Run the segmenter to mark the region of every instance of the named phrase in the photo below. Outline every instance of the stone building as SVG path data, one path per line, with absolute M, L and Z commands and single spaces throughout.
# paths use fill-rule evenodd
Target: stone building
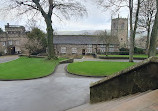
M 112 19 L 111 26 L 111 35 L 114 36 L 118 37 L 120 46 L 120 48 L 125 47 L 127 47 L 128 43 L 128 19 L 126 18 L 121 18 L 117 17 L 119 18 Z
M 5 32 L 0 34 L 0 52 L 3 54 L 16 54 L 23 53 L 27 53 L 27 50 L 25 48 L 25 44 L 27 41 L 25 29 L 25 27 L 21 26 L 9 25 L 9 22 L 6 26 L 5 24 Z
M 127 39 L 128 31 L 127 22 L 128 22 L 127 19 L 119 18 L 115 19 L 112 19 L 112 26 L 111 31 L 112 33 L 110 37 L 108 35 L 108 40 L 104 38 L 104 40 L 98 35 L 55 35 L 53 39 L 56 54 L 59 55 L 82 55 L 91 54 L 111 52 L 119 52 L 119 48 L 121 47 L 125 47 L 127 43 Z M 7 24 L 6 26 L 5 24 L 5 32 L 1 34 L 0 35 L 0 52 L 6 54 L 11 54 L 28 53 L 28 52 L 25 47 L 25 44 L 28 42 L 27 37 L 25 29 L 25 27 L 12 25 Z
M 107 43 L 102 40 L 97 36 L 91 35 L 56 35 L 55 37 L 54 35 L 54 40 L 55 50 L 57 55 L 81 55 L 94 54 L 98 53 L 113 52 L 118 52 L 119 50 L 119 43 L 117 37 L 110 37 L 109 42 Z

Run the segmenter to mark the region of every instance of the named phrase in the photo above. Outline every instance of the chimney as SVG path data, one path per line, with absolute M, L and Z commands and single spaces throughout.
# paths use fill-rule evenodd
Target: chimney
M 9 27 L 9 23 L 7 23 L 8 28 Z

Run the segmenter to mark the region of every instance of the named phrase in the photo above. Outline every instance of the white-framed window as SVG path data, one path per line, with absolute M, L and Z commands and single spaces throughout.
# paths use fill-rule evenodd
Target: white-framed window
M 66 47 L 61 47 L 61 53 L 66 53 Z
M 6 42 L 5 41 L 2 43 L 4 47 L 5 45 L 6 47 Z
M 9 45 L 12 45 L 12 41 L 10 40 L 8 41 Z
M 89 48 L 92 48 L 92 45 L 91 44 L 86 46 Z
M 73 54 L 77 53 L 77 48 L 72 48 L 72 52 Z
M 103 53 L 105 52 L 105 48 L 100 48 L 100 52 Z
M 17 45 L 19 45 L 19 41 L 17 39 L 16 44 Z
M 87 48 L 87 53 L 92 53 L 92 48 Z
M 105 45 L 100 45 L 101 48 L 105 48 Z
M 110 52 L 114 52 L 114 48 L 111 48 L 110 46 L 109 51 Z
M 108 46 L 113 48 L 114 46 L 115 45 L 110 45 Z

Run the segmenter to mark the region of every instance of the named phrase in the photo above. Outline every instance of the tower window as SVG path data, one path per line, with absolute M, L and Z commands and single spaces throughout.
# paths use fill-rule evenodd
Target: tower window
M 124 25 L 126 24 L 122 23 L 121 28 L 122 29 L 124 29 Z
M 113 27 L 116 28 L 116 24 L 114 23 L 113 22 Z

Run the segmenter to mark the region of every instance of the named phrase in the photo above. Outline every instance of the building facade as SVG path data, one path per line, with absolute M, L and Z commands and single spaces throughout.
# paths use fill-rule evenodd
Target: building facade
M 119 18 L 112 19 L 111 26 L 111 35 L 114 36 L 118 37 L 119 42 L 120 46 L 120 48 L 125 47 L 123 48 L 127 48 L 128 44 L 128 19 L 126 18 L 121 18 L 117 17 Z
M 21 26 L 10 25 L 8 24 L 6 25 L 5 26 L 5 32 L 1 33 L 0 36 L 0 52 L 3 54 L 16 54 L 23 53 L 27 53 L 27 50 L 25 48 L 25 44 L 27 41 L 25 29 L 25 27 Z
M 122 47 L 126 47 L 127 43 L 128 31 L 128 20 L 123 18 L 115 18 L 117 19 L 112 19 L 111 36 L 105 37 L 104 40 L 98 35 L 55 35 L 53 38 L 53 39 L 55 50 L 56 55 L 78 55 L 97 54 L 103 54 L 107 52 L 119 52 L 119 48 Z M 23 53 L 27 54 L 29 52 L 28 51 L 25 47 L 25 45 L 27 42 L 28 41 L 27 36 L 25 29 L 25 27 L 12 25 L 7 24 L 6 26 L 5 24 L 5 32 L 0 34 L 0 52 L 6 54 L 16 54 Z M 108 40 L 106 39 L 107 37 L 108 39 Z
M 88 35 L 57 35 L 53 37 L 55 38 L 54 39 L 55 51 L 57 55 L 80 55 L 95 54 L 99 54 L 97 53 L 103 54 L 107 52 L 119 52 L 119 43 L 117 37 L 111 37 L 108 43 L 102 41 L 98 36 Z

